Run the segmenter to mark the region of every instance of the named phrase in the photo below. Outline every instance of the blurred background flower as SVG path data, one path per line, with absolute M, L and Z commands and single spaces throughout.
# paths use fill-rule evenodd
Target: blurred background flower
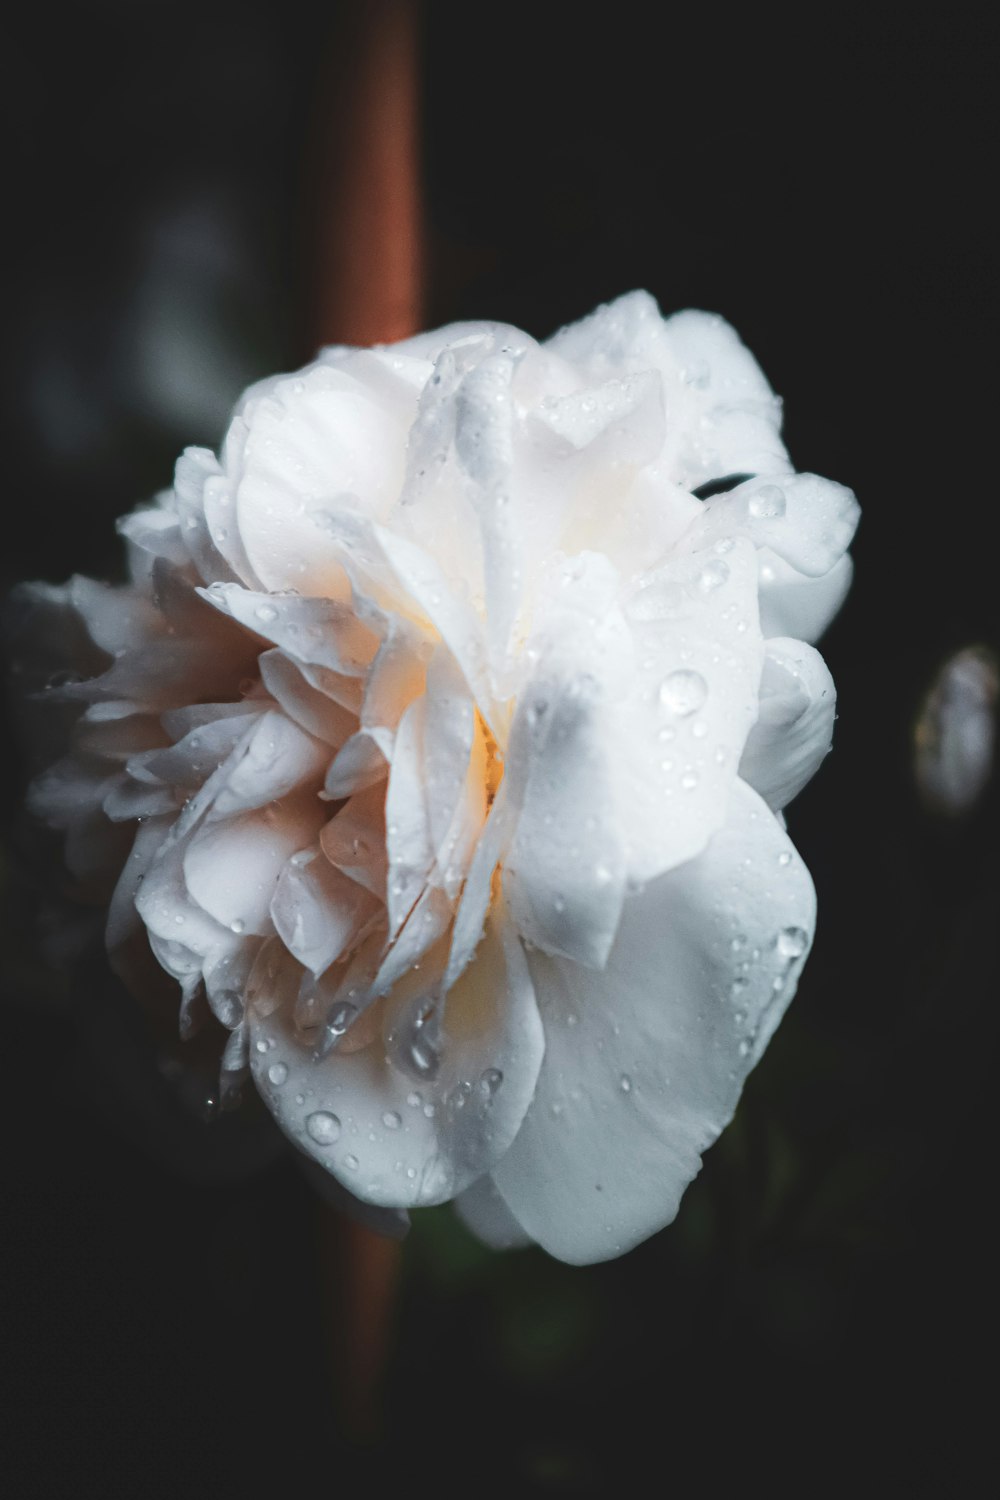
M 531 1250 L 498 1257 L 478 1248 L 447 1208 L 418 1215 L 408 1245 L 380 1436 L 355 1455 L 332 1410 L 313 1196 L 286 1157 L 240 1170 L 171 1075 L 171 1062 L 134 1017 L 133 1113 L 124 1115 L 108 1039 L 128 1009 L 102 975 L 59 979 L 44 957 L 18 807 L 27 769 L 5 736 L 4 1011 L 8 1226 L 4 1254 L 8 1411 L 22 1446 L 8 1466 L 20 1495 L 69 1493 L 98 1464 L 106 1495 L 257 1494 L 265 1482 L 385 1480 L 432 1472 L 527 1493 L 572 1494 L 626 1481 L 650 1462 L 665 1483 L 718 1488 L 751 1472 L 810 1488 L 817 1472 L 900 1484 L 938 1471 L 957 1493 L 975 1492 L 989 1427 L 974 1354 L 997 1334 L 993 1220 L 998 800 L 995 777 L 980 778 L 969 813 L 956 819 L 927 810 L 913 737 L 944 662 L 971 643 L 998 649 L 998 589 L 984 537 L 991 497 L 974 445 L 990 424 L 985 126 L 993 77 L 985 16 L 962 7 L 933 22 L 841 10 L 791 34 L 755 9 L 731 30 L 697 9 L 671 14 L 665 45 L 652 36 L 649 8 L 627 0 L 593 24 L 576 8 L 510 2 L 496 10 L 437 0 L 424 8 L 422 69 L 429 326 L 485 312 L 542 336 L 621 290 L 645 284 L 665 308 L 712 307 L 733 322 L 786 402 L 785 438 L 796 466 L 848 482 L 865 507 L 851 604 L 823 641 L 843 711 L 830 761 L 793 807 L 789 827 L 817 881 L 821 925 L 799 996 L 673 1227 L 622 1261 L 574 1272 Z M 217 441 L 229 404 L 250 379 L 307 360 L 318 341 L 316 247 L 331 245 L 321 187 L 351 128 L 330 113 L 352 71 L 351 8 L 343 4 L 85 0 L 21 16 L 9 34 L 4 108 L 9 205 L 5 385 L 7 498 L 3 579 L 121 574 L 113 518 L 166 483 L 183 443 Z M 186 1119 L 192 1149 L 175 1153 L 163 1115 Z

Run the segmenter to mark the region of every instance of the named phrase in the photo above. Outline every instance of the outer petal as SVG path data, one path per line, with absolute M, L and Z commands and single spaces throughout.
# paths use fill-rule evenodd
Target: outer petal
M 760 691 L 760 715 L 749 735 L 738 772 L 776 811 L 786 806 L 810 780 L 831 747 L 836 703 L 834 682 L 820 654 L 800 641 L 777 638 L 768 641 Z
M 489 1169 L 510 1146 L 533 1094 L 544 1043 L 529 974 L 519 944 L 501 920 L 494 917 L 473 966 L 449 996 L 440 1067 L 433 1080 L 419 1082 L 388 1061 L 382 1039 L 346 1055 L 336 1050 L 320 1060 L 297 1037 L 287 996 L 271 1011 L 267 1001 L 251 1006 L 252 1062 L 256 1085 L 289 1138 L 355 1194 L 372 1203 L 395 1207 L 445 1202 Z M 386 1004 L 405 1003 L 404 996 L 393 997 Z
M 362 498 L 371 510 L 381 512 L 398 493 L 403 477 L 405 429 L 395 412 L 387 411 L 374 392 L 354 378 L 323 363 L 303 372 L 296 378 L 278 382 L 271 393 L 247 403 L 227 441 L 226 468 L 236 487 L 236 510 L 241 541 L 255 573 L 269 590 L 292 587 L 320 596 L 339 596 L 343 578 L 337 542 L 323 537 L 309 517 L 326 502 L 346 494 Z
M 813 578 L 801 574 L 774 554 L 765 549 L 760 552 L 760 611 L 761 627 L 765 637 L 793 637 L 812 643 L 819 639 L 837 614 L 849 590 L 853 574 L 853 562 L 846 553 L 828 574 Z
M 599 1261 L 619 1254 L 674 1219 L 683 1190 L 699 1169 L 700 1157 L 732 1116 L 745 1076 L 756 1061 L 793 993 L 813 927 L 815 903 L 811 881 L 778 823 L 754 792 L 737 782 L 728 821 L 698 858 L 670 872 L 627 901 L 615 946 L 603 974 L 535 952 L 528 957 L 546 1033 L 546 1053 L 533 1102 L 517 1139 L 494 1173 L 494 1180 L 519 1223 L 551 1253 L 574 1264 Z
M 479 1239 L 492 1248 L 503 1250 L 526 1247 L 532 1243 L 531 1237 L 524 1231 L 503 1199 L 490 1176 L 486 1175 L 473 1184 L 457 1197 L 454 1207 L 460 1219 Z

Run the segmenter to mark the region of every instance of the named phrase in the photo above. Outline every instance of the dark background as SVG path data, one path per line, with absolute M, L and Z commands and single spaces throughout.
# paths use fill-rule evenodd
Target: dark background
M 848 1483 L 866 1493 L 931 1481 L 955 1495 L 981 1494 L 995 1418 L 998 834 L 996 784 L 967 819 L 950 824 L 923 811 L 912 777 L 912 729 L 923 691 L 950 650 L 1000 641 L 994 553 L 986 543 L 996 506 L 991 114 L 996 43 L 982 12 L 950 7 L 930 25 L 912 11 L 802 7 L 791 25 L 750 6 L 737 25 L 715 8 L 448 3 L 426 5 L 424 153 L 431 252 L 428 322 L 494 316 L 542 336 L 618 292 L 645 285 L 664 307 L 705 306 L 730 318 L 786 401 L 786 437 L 795 464 L 852 485 L 864 507 L 853 595 L 822 645 L 841 694 L 835 751 L 789 817 L 819 890 L 819 936 L 796 1001 L 673 1227 L 617 1263 L 576 1271 L 533 1251 L 498 1257 L 476 1248 L 444 1208 L 418 1215 L 408 1245 L 380 1439 L 352 1447 L 330 1404 L 314 1200 L 290 1159 L 226 1121 L 204 1126 L 128 1007 L 94 968 L 60 977 L 42 957 L 31 850 L 17 812 L 24 767 L 5 737 L 3 1085 L 5 1181 L 2 1354 L 15 1495 L 225 1496 L 391 1482 L 572 1495 L 628 1483 L 686 1495 L 741 1481 L 813 1494 Z M 249 380 L 309 358 L 315 150 L 338 60 L 338 5 L 87 1 L 33 8 L 6 36 L 4 583 L 120 569 L 113 519 L 169 480 L 182 445 L 219 440 L 230 403 Z

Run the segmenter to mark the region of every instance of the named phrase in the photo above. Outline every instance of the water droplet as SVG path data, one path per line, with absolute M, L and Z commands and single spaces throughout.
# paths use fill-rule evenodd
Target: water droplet
M 748 509 L 751 516 L 758 519 L 780 519 L 785 515 L 786 501 L 784 493 L 777 485 L 764 485 L 749 498 Z
M 728 565 L 720 559 L 714 559 L 706 563 L 698 576 L 698 587 L 704 593 L 708 594 L 713 592 L 724 585 L 730 576 L 730 571 Z
M 784 957 L 791 959 L 801 957 L 806 950 L 809 941 L 807 932 L 800 927 L 790 927 L 783 930 L 779 935 L 777 941 L 777 950 Z
M 792 856 L 788 851 L 784 851 L 778 855 L 778 864 L 784 867 L 790 864 Z
M 331 1145 L 337 1141 L 341 1133 L 341 1124 L 339 1118 L 330 1112 L 321 1110 L 313 1112 L 307 1117 L 305 1122 L 307 1134 L 317 1144 L 323 1146 Z
M 708 697 L 708 688 L 705 679 L 699 672 L 688 669 L 678 669 L 667 676 L 660 688 L 660 700 L 667 707 L 680 716 L 685 716 L 695 712 L 702 707 Z
M 290 857 L 289 863 L 296 868 L 302 868 L 310 864 L 317 856 L 317 850 L 307 848 L 297 852 Z
M 344 1159 L 344 1166 L 353 1171 L 358 1169 L 359 1165 L 359 1159 L 353 1154 L 348 1154 Z
M 631 1078 L 627 1075 L 623 1074 L 620 1079 L 620 1087 L 622 1092 L 627 1093 L 631 1092 L 633 1086 Z
M 691 732 L 694 738 L 703 739 L 708 733 L 708 724 L 703 720 L 696 720 L 691 727 Z
M 492 1098 L 503 1083 L 503 1074 L 500 1069 L 490 1068 L 483 1072 L 480 1078 L 480 1086 L 488 1098 Z
M 684 790 L 692 790 L 697 787 L 699 779 L 697 774 L 694 770 L 689 770 L 681 777 L 681 785 Z
M 236 917 L 230 924 L 230 929 L 233 933 L 238 935 L 244 933 L 246 924 L 244 920 Z
M 288 1074 L 288 1069 L 285 1063 L 279 1061 L 274 1063 L 269 1067 L 267 1076 L 270 1082 L 275 1086 L 280 1086 L 287 1080 Z
M 407 1105 L 413 1108 L 419 1108 L 423 1101 L 420 1093 L 416 1091 L 411 1091 L 407 1096 L 406 1101 Z
M 255 1045 L 255 1050 L 261 1054 L 265 1053 L 268 1049 L 268 1041 L 262 1038 L 257 1041 Z
M 437 1072 L 440 1060 L 436 1052 L 429 1042 L 418 1036 L 411 1043 L 409 1049 L 409 1060 L 413 1068 L 420 1074 L 431 1077 Z
M 230 1029 L 236 1028 L 243 1016 L 243 1005 L 242 998 L 239 992 L 233 989 L 223 989 L 215 994 L 213 998 L 213 1004 L 216 1015 L 222 1024 Z
M 276 608 L 269 604 L 262 604 L 257 606 L 254 612 L 257 619 L 264 623 L 273 623 L 278 617 L 278 612 Z
M 326 1051 L 331 1050 L 350 1027 L 358 1013 L 357 1007 L 348 1001 L 342 1001 L 334 1004 L 327 1017 L 324 1027 L 323 1045 Z
M 744 1057 L 748 1056 L 751 1050 L 751 1043 L 749 1039 L 743 1038 L 738 1045 L 739 1056 Z
M 402 1123 L 401 1116 L 396 1111 L 386 1111 L 382 1116 L 382 1123 L 385 1128 L 389 1130 L 396 1130 L 400 1128 Z

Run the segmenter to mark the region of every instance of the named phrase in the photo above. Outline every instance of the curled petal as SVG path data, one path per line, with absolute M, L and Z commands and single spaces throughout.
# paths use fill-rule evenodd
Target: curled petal
M 836 706 L 836 694 L 833 680 L 820 654 L 800 641 L 777 638 L 768 641 L 760 690 L 760 712 L 740 760 L 739 775 L 777 811 L 785 807 L 812 777 L 831 747 Z
M 296 959 L 315 974 L 321 973 L 351 949 L 382 904 L 370 892 L 335 868 L 325 857 L 317 852 L 301 851 L 291 857 L 279 876 L 270 905 L 270 912 L 279 936 Z
M 846 553 L 828 574 L 814 578 L 799 573 L 775 554 L 764 548 L 760 554 L 760 608 L 761 628 L 766 638 L 781 636 L 798 638 L 812 644 L 821 637 L 835 617 L 848 593 L 853 575 L 853 561 Z

